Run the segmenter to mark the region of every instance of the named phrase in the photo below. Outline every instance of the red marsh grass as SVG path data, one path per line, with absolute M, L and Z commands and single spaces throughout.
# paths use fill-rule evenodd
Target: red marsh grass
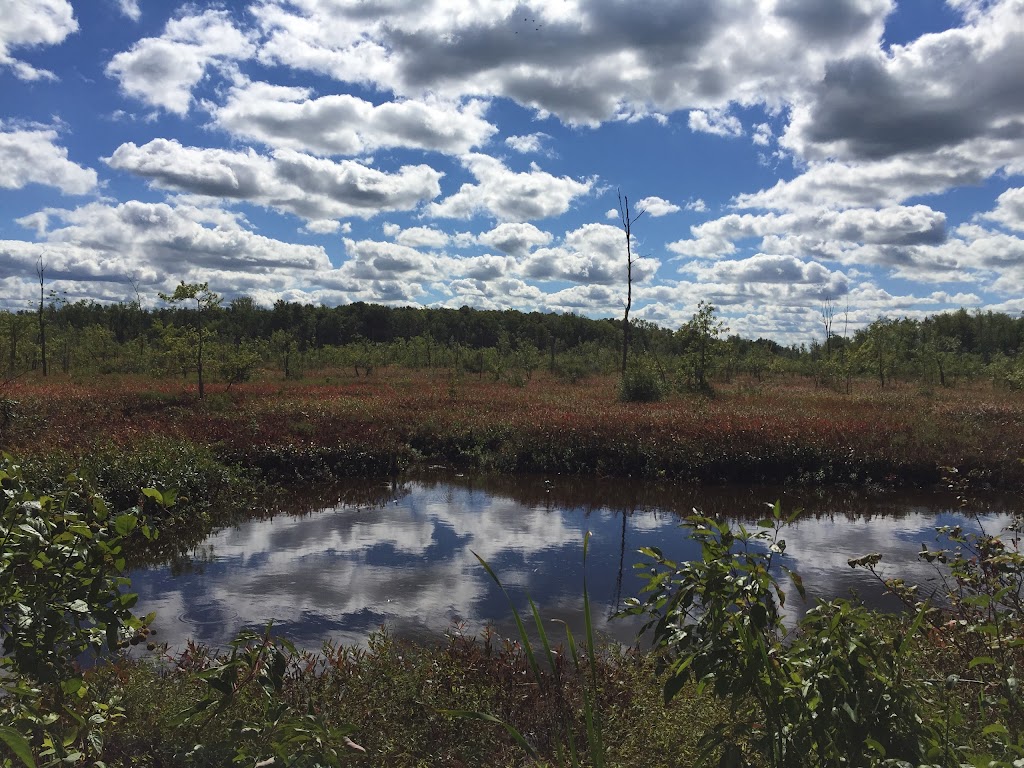
M 205 400 L 198 400 L 194 386 L 178 380 L 119 376 L 80 382 L 59 377 L 22 379 L 7 386 L 5 397 L 17 402 L 0 435 L 4 449 L 28 454 L 83 453 L 104 442 L 128 447 L 142 438 L 158 435 L 211 447 L 219 455 L 284 476 L 306 464 L 304 475 L 387 472 L 421 461 L 495 470 L 652 477 L 697 482 L 790 481 L 833 483 L 929 484 L 939 481 L 943 465 L 974 472 L 995 486 L 1010 487 L 1024 479 L 1024 395 L 977 384 L 946 389 L 925 389 L 909 384 L 879 388 L 875 382 L 857 382 L 852 396 L 814 387 L 812 381 L 790 379 L 761 384 L 743 381 L 717 385 L 715 397 L 677 394 L 659 403 L 631 404 L 616 400 L 617 377 L 594 378 L 575 385 L 539 374 L 523 388 L 468 375 L 453 380 L 447 372 L 383 368 L 368 378 L 331 370 L 298 382 L 270 378 L 235 386 L 211 385 Z

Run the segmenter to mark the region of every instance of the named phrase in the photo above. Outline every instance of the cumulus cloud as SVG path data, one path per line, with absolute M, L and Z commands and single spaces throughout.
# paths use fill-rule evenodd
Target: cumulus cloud
M 197 15 L 186 15 L 168 21 L 161 36 L 141 39 L 127 51 L 116 54 L 106 67 L 106 73 L 118 80 L 123 91 L 151 106 L 182 116 L 188 112 L 192 101 L 192 91 L 204 77 L 211 66 L 221 66 L 251 57 L 257 51 L 250 36 L 236 27 L 227 11 L 211 9 Z
M 139 4 L 139 0 L 117 0 L 117 4 L 119 9 L 122 14 L 133 21 L 139 21 L 141 18 L 141 10 Z
M 450 239 L 448 234 L 432 227 L 411 227 L 400 231 L 394 235 L 396 242 L 402 245 L 415 248 L 425 247 L 435 249 L 442 248 L 449 243 Z
M 522 263 L 522 272 L 525 277 L 537 280 L 557 280 L 588 284 L 592 286 L 625 285 L 626 279 L 625 251 L 622 230 L 608 225 L 592 223 L 566 233 L 560 246 L 535 249 Z M 660 266 L 660 262 L 652 258 L 635 258 L 632 269 L 634 283 L 641 283 L 651 278 Z
M 736 117 L 728 114 L 723 110 L 691 110 L 688 117 L 688 125 L 691 131 L 706 133 L 723 137 L 736 137 L 743 134 L 742 124 Z
M 549 311 L 555 311 L 578 312 L 582 310 L 591 311 L 617 311 L 622 297 L 620 292 L 603 285 L 576 285 L 545 295 L 545 304 Z
M 489 284 L 507 276 L 514 270 L 515 260 L 510 257 L 493 255 L 457 256 L 420 250 L 431 245 L 416 246 L 409 244 L 423 239 L 412 230 L 404 230 L 398 237 L 408 231 L 414 235 L 405 243 L 350 239 L 344 240 L 346 254 L 349 258 L 335 273 L 339 279 L 354 281 L 394 281 L 409 284 L 416 295 L 424 291 L 423 286 L 432 283 L 445 286 L 458 281 L 471 281 L 475 286 L 475 291 L 482 294 L 490 292 Z
M 184 147 L 175 140 L 156 139 L 140 147 L 132 143 L 123 144 L 105 161 L 114 169 L 127 171 L 148 179 L 156 187 L 229 200 L 245 201 L 293 214 L 310 221 L 354 217 L 368 218 L 385 211 L 410 210 L 440 194 L 439 180 L 442 174 L 426 165 L 404 166 L 396 173 L 385 173 L 352 160 L 336 162 L 284 149 L 275 151 L 271 156 L 263 156 L 252 150 L 238 151 Z
M 47 210 L 49 225 L 41 232 L 42 242 L 0 241 L 0 277 L 27 275 L 36 259 L 45 256 L 48 276 L 93 297 L 111 294 L 121 299 L 126 291 L 124 275 L 132 274 L 153 291 L 171 289 L 179 281 L 210 280 L 216 290 L 234 294 L 260 289 L 268 292 L 281 291 L 299 279 L 331 268 L 323 248 L 287 243 L 252 233 L 231 215 L 220 215 L 188 205 L 176 206 L 133 201 L 116 205 L 92 203 L 73 210 Z M 214 217 L 216 225 L 206 221 Z
M 429 255 L 411 247 L 394 243 L 346 238 L 344 242 L 346 255 L 350 258 L 339 270 L 339 274 L 361 279 L 381 280 L 419 278 L 419 280 L 436 278 L 440 275 L 433 260 Z
M 771 127 L 768 123 L 760 123 L 754 127 L 754 131 L 752 136 L 752 140 L 755 145 L 762 146 L 768 146 L 770 143 L 773 136 L 773 131 Z
M 976 6 L 977 13 L 968 14 L 968 25 L 922 36 L 907 45 L 892 45 L 888 51 L 877 49 L 828 63 L 825 76 L 796 104 L 781 143 L 804 158 L 817 160 L 829 158 L 878 160 L 912 152 L 934 152 L 980 138 L 995 139 L 1024 138 L 1024 89 L 1020 88 L 1019 73 L 1024 69 L 1024 7 L 1019 0 L 1003 0 Z
M 544 152 L 544 141 L 551 138 L 546 134 L 541 132 L 531 133 L 532 134 L 508 136 L 505 140 L 505 145 L 517 152 L 524 154 L 534 154 Z
M 993 211 L 983 214 L 980 218 L 996 222 L 1007 228 L 1024 232 L 1024 188 L 1011 188 L 1002 193 L 997 200 L 997 207 Z
M 549 310 L 545 294 L 539 289 L 517 278 L 506 277 L 488 281 L 479 279 L 465 278 L 453 280 L 440 287 L 450 298 L 443 301 L 439 305 L 456 308 L 466 305 L 481 309 L 498 310 L 514 308 L 542 309 Z
M 502 221 L 519 222 L 556 216 L 565 213 L 576 198 L 588 194 L 594 186 L 594 179 L 576 180 L 566 176 L 557 177 L 543 171 L 535 164 L 531 164 L 531 171 L 519 173 L 510 170 L 498 159 L 483 154 L 469 154 L 461 158 L 462 165 L 476 178 L 477 184 L 463 184 L 459 191 L 437 203 L 430 204 L 428 214 L 436 217 L 467 219 L 480 214 L 488 215 Z
M 942 258 L 952 265 L 952 270 L 957 277 L 963 280 L 968 270 L 978 270 L 991 280 L 989 287 L 993 290 L 1007 295 L 1020 295 L 1020 286 L 1024 284 L 1024 239 L 1002 232 L 994 232 L 973 224 L 965 224 L 957 228 L 956 237 L 952 238 L 933 254 L 924 254 L 925 257 Z
M 20 79 L 28 81 L 43 79 L 56 79 L 56 75 L 48 70 L 37 68 L 12 56 L 13 49 L 59 44 L 78 29 L 78 23 L 74 16 L 73 8 L 68 0 L 6 0 L 0 19 L 0 69 L 8 68 Z
M 232 88 L 224 105 L 215 108 L 213 114 L 217 124 L 234 135 L 259 141 L 269 146 L 323 154 L 358 155 L 384 148 L 407 148 L 461 154 L 486 144 L 497 128 L 485 119 L 487 104 L 479 99 L 452 104 L 429 98 L 422 100 L 408 99 L 377 104 L 349 94 L 337 94 L 314 97 L 311 89 L 250 82 Z
M 920 205 L 908 207 L 897 206 L 881 209 L 853 209 L 838 211 L 826 208 L 813 208 L 786 214 L 731 214 L 690 228 L 694 238 L 669 243 L 668 248 L 678 255 L 705 258 L 726 257 L 737 252 L 739 244 L 746 240 L 760 239 L 760 249 L 797 256 L 811 256 L 841 261 L 849 259 L 849 251 L 863 245 L 885 246 L 897 249 L 916 245 L 941 243 L 946 238 L 945 215 L 926 206 Z
M 56 144 L 58 133 L 51 129 L 4 129 L 0 123 L 0 188 L 19 189 L 31 183 L 41 184 L 54 187 L 66 194 L 87 194 L 96 188 L 98 181 L 96 171 L 81 166 L 69 160 L 67 149 Z
M 621 0 L 569 0 L 565 2 L 525 5 L 516 0 L 468 5 L 431 0 L 422 3 L 378 5 L 372 15 L 361 5 L 340 4 L 332 0 L 268 0 L 253 9 L 266 38 L 259 55 L 265 62 L 295 67 L 412 96 L 430 92 L 458 98 L 468 95 L 507 97 L 544 115 L 553 114 L 568 123 L 594 125 L 605 120 L 664 115 L 683 109 L 703 109 L 708 125 L 729 126 L 711 117 L 729 103 L 782 105 L 797 91 L 821 76 L 827 62 L 870 50 L 880 38 L 893 0 L 835 0 L 824 13 L 813 4 L 797 1 L 734 4 L 705 0 L 681 4 L 672 0 L 651 0 L 641 11 Z
M 702 283 L 733 284 L 741 292 L 750 290 L 751 284 L 759 284 L 758 289 L 764 290 L 763 285 L 771 286 L 771 290 L 780 292 L 784 295 L 796 295 L 801 303 L 813 298 L 835 297 L 845 294 L 848 288 L 847 278 L 842 273 L 834 272 L 815 262 L 806 262 L 791 256 L 758 254 L 746 259 L 720 261 L 709 264 L 692 263 L 684 267 L 683 271 L 691 273 Z
M 552 239 L 552 235 L 528 223 L 502 223 L 489 231 L 479 235 L 478 241 L 512 256 L 524 256 L 533 248 L 548 245 Z
M 636 203 L 636 209 L 643 212 L 652 217 L 660 217 L 681 211 L 681 207 L 659 197 L 645 197 Z

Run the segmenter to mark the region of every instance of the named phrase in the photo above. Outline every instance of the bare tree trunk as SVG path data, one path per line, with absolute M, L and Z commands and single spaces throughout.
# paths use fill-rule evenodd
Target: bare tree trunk
M 643 215 L 644 211 L 640 211 L 636 216 L 632 216 L 629 208 L 628 197 L 625 197 L 619 192 L 619 205 L 620 219 L 625 233 L 627 254 L 627 298 L 625 306 L 623 325 L 623 339 L 621 373 L 625 377 L 627 369 L 629 341 L 630 334 L 629 315 L 631 308 L 632 266 L 634 262 L 631 250 L 631 228 L 633 223 Z
M 830 355 L 832 332 L 832 328 L 835 311 L 834 303 L 830 295 L 826 295 L 822 303 L 821 314 L 825 330 L 825 343 L 824 347 L 826 360 L 830 359 Z
M 202 305 L 197 298 L 197 307 L 198 351 L 197 369 L 198 375 L 198 390 L 200 399 L 204 399 L 204 387 L 203 364 L 204 353 L 203 346 Z
M 38 313 L 38 320 L 41 350 L 41 355 L 42 373 L 45 378 L 48 375 L 46 345 L 46 334 L 44 306 L 45 263 L 41 255 L 37 262 L 36 272 L 39 279 L 40 291 L 40 297 Z

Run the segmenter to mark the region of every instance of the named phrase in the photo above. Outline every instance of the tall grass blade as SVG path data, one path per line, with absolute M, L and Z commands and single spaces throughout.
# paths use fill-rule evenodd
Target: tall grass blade
M 556 690 L 561 690 L 561 675 L 545 629 L 543 625 L 543 620 L 537 607 L 532 598 L 528 598 L 529 603 L 536 627 L 554 679 Z M 564 732 L 568 743 L 569 756 L 571 761 L 571 765 L 575 767 L 580 765 L 572 727 L 568 717 L 568 713 L 563 709 L 561 713 L 563 721 Z M 559 766 L 565 764 L 563 749 L 559 744 L 556 748 L 556 755 Z
M 475 719 L 502 726 L 512 737 L 527 753 L 532 760 L 541 762 L 541 756 L 533 746 L 523 737 L 521 733 L 510 724 L 495 716 L 487 713 L 469 710 L 438 710 L 442 713 L 454 717 L 469 719 Z
M 587 685 L 583 685 L 585 711 L 589 749 L 595 768 L 603 768 L 605 753 L 603 742 L 601 721 L 599 707 L 595 707 L 598 688 L 597 679 L 597 667 L 591 605 L 589 598 L 586 564 L 591 533 L 589 531 L 584 535 L 583 554 L 583 590 L 586 643 L 591 678 L 592 694 Z
M 539 666 L 536 660 L 532 645 L 529 639 L 524 623 L 509 594 L 497 575 L 485 560 L 473 550 L 473 554 L 488 574 L 501 590 L 509 604 L 512 611 L 519 635 L 530 667 L 535 679 L 539 685 L 541 681 Z
M 528 600 L 534 621 L 544 652 L 549 664 L 552 673 L 557 683 L 559 680 L 559 673 L 557 664 L 545 630 L 543 624 L 543 620 L 537 607 L 533 600 L 528 596 Z

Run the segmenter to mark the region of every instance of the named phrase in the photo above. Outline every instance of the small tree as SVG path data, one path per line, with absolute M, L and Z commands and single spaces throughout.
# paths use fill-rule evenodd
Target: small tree
M 715 316 L 716 307 L 710 303 L 700 300 L 696 312 L 691 319 L 680 331 L 688 337 L 689 342 L 695 347 L 693 361 L 694 383 L 699 390 L 708 390 L 707 374 L 712 347 L 719 335 L 729 330 L 727 325 Z
M 165 302 L 172 303 L 195 301 L 196 305 L 196 328 L 197 332 L 196 365 L 198 377 L 199 398 L 204 398 L 204 339 L 203 318 L 204 314 L 220 306 L 222 299 L 218 294 L 209 290 L 208 283 L 186 283 L 182 281 L 172 294 L 159 293 L 160 298 Z

